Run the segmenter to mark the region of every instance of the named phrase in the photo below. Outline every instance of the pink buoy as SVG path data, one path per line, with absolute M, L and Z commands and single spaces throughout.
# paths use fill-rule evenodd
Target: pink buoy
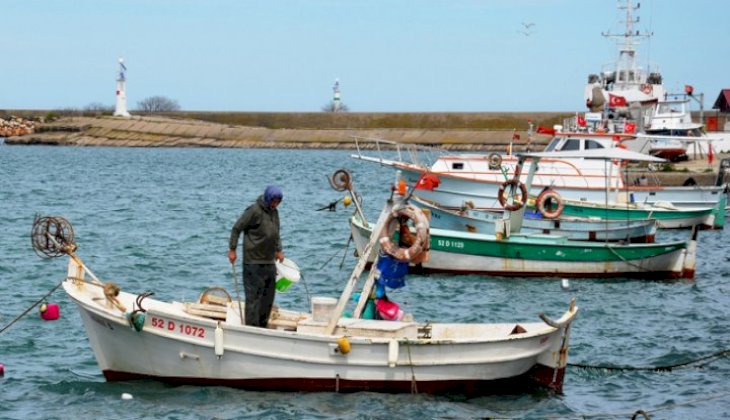
M 0 364 L 0 377 L 3 377 L 4 375 L 4 366 L 1 362 Z
M 47 304 L 43 303 L 40 308 L 40 314 L 42 319 L 48 321 L 57 320 L 60 316 L 60 310 L 59 305 L 55 303 L 51 303 Z

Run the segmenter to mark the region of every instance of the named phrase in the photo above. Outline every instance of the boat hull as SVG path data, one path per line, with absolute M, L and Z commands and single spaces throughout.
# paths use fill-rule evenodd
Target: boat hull
M 92 348 L 101 370 L 108 382 L 147 378 L 178 384 L 219 385 L 255 390 L 352 392 L 365 391 L 404 393 L 462 394 L 470 397 L 494 393 L 530 391 L 543 388 L 561 392 L 565 372 L 570 322 L 577 311 L 574 307 L 561 318 L 559 329 L 543 323 L 520 323 L 526 333 L 510 334 L 517 324 L 416 324 L 411 322 L 341 319 L 334 334 L 324 334 L 327 322 L 316 322 L 308 314 L 286 328 L 270 323 L 269 328 L 258 328 L 241 325 L 236 311 L 230 311 L 226 320 L 217 321 L 184 312 L 179 305 L 144 299 L 145 319 L 141 332 L 131 328 L 124 315 L 114 307 L 105 304 L 102 290 L 68 279 L 63 288 L 77 305 Z M 347 354 L 338 350 L 338 338 L 347 335 L 351 348 Z M 130 308 L 137 296 L 122 292 L 118 299 Z
M 611 203 L 629 202 L 649 204 L 670 203 L 679 208 L 687 207 L 700 208 L 714 208 L 725 195 L 723 186 L 652 187 L 644 186 L 631 186 L 617 193 L 613 192 L 607 197 L 606 186 L 594 186 L 562 185 L 561 180 L 557 178 L 547 183 L 536 180 L 528 192 L 531 196 L 537 196 L 546 187 L 554 189 L 565 199 L 570 200 L 603 203 L 607 201 Z M 441 182 L 435 190 L 418 190 L 418 196 L 446 207 L 455 208 L 462 207 L 466 201 L 470 201 L 477 209 L 500 209 L 501 207 L 497 198 L 499 188 L 505 178 L 500 174 L 492 179 L 483 179 L 471 178 L 467 175 L 457 175 L 435 172 Z M 395 168 L 401 170 L 403 177 L 409 186 L 414 186 L 426 171 L 415 166 L 392 163 Z
M 415 384 L 410 380 L 357 380 L 330 378 L 287 378 L 231 379 L 178 377 L 159 376 L 112 371 L 103 371 L 105 378 L 108 382 L 150 379 L 178 385 L 223 386 L 248 390 L 287 392 L 328 392 L 347 393 L 362 392 L 399 393 L 423 393 L 437 395 L 462 395 L 468 397 L 475 397 L 487 395 L 512 394 L 538 391 L 543 388 L 542 381 L 551 381 L 554 371 L 560 382 L 555 382 L 555 386 L 562 388 L 565 369 L 555 370 L 541 365 L 537 365 L 524 374 L 511 378 L 488 380 L 439 380 L 427 381 L 417 380 Z
M 482 274 L 502 276 L 537 277 L 595 277 L 600 278 L 623 277 L 650 279 L 694 278 L 694 255 L 690 252 L 693 241 L 656 244 L 613 244 L 570 241 L 565 238 L 549 235 L 530 235 L 514 234 L 507 238 L 499 239 L 495 236 L 435 229 L 430 229 L 431 238 L 429 258 L 411 269 L 420 272 L 442 272 L 460 274 Z M 370 236 L 370 231 L 362 225 L 357 217 L 353 217 L 350 224 L 357 251 L 361 253 Z
M 656 221 L 652 219 L 616 220 L 602 220 L 586 218 L 567 218 L 563 217 L 555 219 L 541 218 L 539 213 L 525 214 L 520 232 L 527 234 L 549 234 L 566 237 L 571 240 L 605 242 L 627 241 L 634 243 L 654 243 L 657 227 Z M 473 210 L 467 210 L 459 212 L 443 208 L 434 204 L 425 202 L 416 197 L 412 202 L 417 206 L 427 210 L 430 215 L 430 227 L 440 229 L 495 235 L 495 221 L 502 218 L 502 212 L 496 213 Z
M 657 206 L 649 208 L 642 208 L 634 206 L 603 206 L 591 203 L 579 203 L 564 201 L 563 215 L 577 217 L 589 217 L 617 221 L 627 221 L 641 219 L 655 219 L 658 227 L 668 229 L 692 228 L 698 226 L 704 229 L 722 229 L 724 225 L 724 219 L 725 197 L 722 197 L 715 208 L 682 208 L 670 209 Z

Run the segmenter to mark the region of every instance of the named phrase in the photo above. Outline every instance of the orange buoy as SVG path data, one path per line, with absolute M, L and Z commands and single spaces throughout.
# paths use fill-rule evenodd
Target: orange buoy
M 402 179 L 400 179 L 398 183 L 398 194 L 402 196 L 405 196 L 406 192 L 406 182 Z

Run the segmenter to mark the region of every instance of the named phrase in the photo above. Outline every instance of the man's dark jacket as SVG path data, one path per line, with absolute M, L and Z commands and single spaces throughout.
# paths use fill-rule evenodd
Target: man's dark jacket
M 244 232 L 244 264 L 274 264 L 276 252 L 283 251 L 280 236 L 280 227 L 278 211 L 266 206 L 262 194 L 256 201 L 243 212 L 232 228 L 229 243 L 229 249 L 236 250 L 240 233 Z

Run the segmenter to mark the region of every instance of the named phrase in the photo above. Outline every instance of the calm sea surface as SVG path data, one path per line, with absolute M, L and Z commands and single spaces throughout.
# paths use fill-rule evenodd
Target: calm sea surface
M 338 168 L 349 168 L 363 197 L 367 215 L 375 220 L 395 176 L 392 170 L 352 159 L 346 151 L 12 147 L 0 145 L 0 329 L 64 279 L 66 259 L 40 260 L 31 248 L 29 234 L 35 213 L 64 216 L 74 224 L 79 255 L 100 278 L 113 281 L 129 292 L 154 291 L 158 299 L 192 301 L 207 287 L 217 285 L 233 289 L 226 253 L 230 228 L 242 210 L 272 182 L 281 186 L 285 194 L 280 213 L 286 255 L 299 263 L 312 296 L 338 296 L 354 265 L 353 248 L 344 249 L 349 235 L 347 220 L 350 210 L 314 211 L 343 196 L 330 188 L 326 178 Z M 61 305 L 61 320 L 42 322 L 36 308 L 0 336 L 0 363 L 5 364 L 5 376 L 0 381 L 0 418 L 231 418 L 250 417 L 345 418 L 484 417 L 519 418 L 627 418 L 641 408 L 656 418 L 730 418 L 730 360 L 724 357 L 709 364 L 665 372 L 568 368 L 563 395 L 494 396 L 471 399 L 405 395 L 251 392 L 220 387 L 171 386 L 151 381 L 106 383 L 98 368 L 77 311 L 60 289 L 48 299 Z M 571 280 L 569 290 L 562 290 L 559 279 L 513 279 L 466 276 L 409 277 L 407 287 L 389 295 L 419 320 L 455 322 L 537 321 L 538 311 L 558 318 L 574 296 L 582 310 L 574 324 L 568 361 L 576 364 L 645 367 L 676 365 L 730 348 L 730 230 L 700 232 L 696 282 L 649 282 L 633 280 Z M 277 296 L 277 305 L 306 311 L 308 298 L 301 284 Z M 659 233 L 658 240 L 686 238 L 688 231 Z M 134 400 L 121 400 L 122 392 L 134 395 Z

